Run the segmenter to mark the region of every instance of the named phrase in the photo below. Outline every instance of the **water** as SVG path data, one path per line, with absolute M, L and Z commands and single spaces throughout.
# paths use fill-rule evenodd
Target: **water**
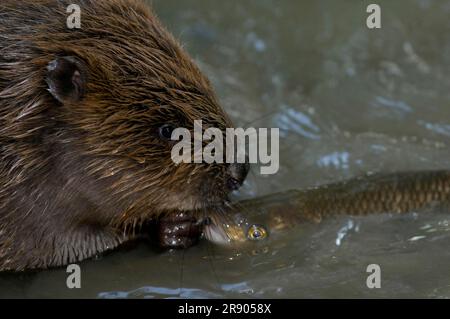
M 269 177 L 260 176 L 256 167 L 238 197 L 257 196 L 293 188 L 308 187 L 355 176 L 367 172 L 450 168 L 450 40 L 450 0 L 417 0 L 377 1 L 382 7 L 382 30 L 370 31 L 365 25 L 367 1 L 290 1 L 256 0 L 252 1 L 154 0 L 153 6 L 172 32 L 179 37 L 213 82 L 224 107 L 238 126 L 278 127 L 282 129 L 280 173 Z M 82 290 L 67 290 L 65 269 L 18 275 L 0 275 L 0 297 L 112 298 L 123 297 L 141 298 L 254 297 L 293 298 L 330 297 L 421 297 L 450 298 L 450 216 L 442 212 L 418 214 L 414 213 L 402 216 L 373 216 L 362 218 L 339 217 L 317 225 L 309 225 L 259 244 L 248 250 L 219 248 L 205 242 L 185 252 L 159 252 L 146 244 L 112 253 L 97 260 L 82 263 Z M 382 272 L 382 289 L 369 290 L 366 285 L 368 264 L 380 264 Z

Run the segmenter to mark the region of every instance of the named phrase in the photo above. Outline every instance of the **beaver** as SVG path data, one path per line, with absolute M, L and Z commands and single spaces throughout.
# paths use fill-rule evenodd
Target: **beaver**
M 233 124 L 221 107 L 209 81 L 146 4 L 137 0 L 1 0 L 0 8 L 0 271 L 11 270 L 44 269 L 81 261 L 114 248 L 139 236 L 141 227 L 148 221 L 156 221 L 156 233 L 160 235 L 164 246 L 181 248 L 193 245 L 201 232 L 199 219 L 184 212 L 223 204 L 230 193 L 242 184 L 248 172 L 248 164 L 175 164 L 171 158 L 172 141 L 171 134 L 176 126 L 193 130 L 194 120 L 202 119 L 204 129 L 215 127 L 224 131 Z M 81 9 L 81 29 L 67 28 L 67 6 L 77 3 Z

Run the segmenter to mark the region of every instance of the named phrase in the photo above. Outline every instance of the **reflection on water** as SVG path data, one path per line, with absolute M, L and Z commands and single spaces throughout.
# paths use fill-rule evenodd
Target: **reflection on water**
M 366 172 L 450 168 L 450 89 L 450 46 L 449 35 L 450 0 L 418 0 L 378 1 L 383 11 L 383 29 L 370 32 L 365 26 L 367 1 L 185 0 L 152 0 L 154 7 L 171 31 L 180 38 L 213 82 L 223 104 L 237 126 L 280 127 L 282 132 L 280 173 L 269 178 L 257 175 L 256 168 L 241 192 L 243 196 L 256 196 L 294 188 L 307 187 L 354 176 Z M 257 242 L 249 250 L 227 249 L 205 243 L 184 252 L 157 252 L 143 244 L 131 250 L 125 250 L 82 264 L 82 289 L 70 291 L 65 287 L 66 275 L 64 270 L 17 275 L 0 275 L 0 297 L 187 298 L 220 297 L 370 297 L 450 297 L 449 263 L 450 217 L 443 212 L 413 213 L 403 216 L 373 216 L 362 218 L 339 217 L 317 225 L 308 225 L 267 241 Z M 382 289 L 370 290 L 366 287 L 367 265 L 380 264 L 382 271 Z

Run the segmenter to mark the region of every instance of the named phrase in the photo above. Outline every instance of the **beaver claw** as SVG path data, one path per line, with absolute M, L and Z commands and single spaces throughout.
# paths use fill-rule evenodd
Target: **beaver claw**
M 193 217 L 183 212 L 177 212 L 164 215 L 158 220 L 157 227 L 157 236 L 160 247 L 166 249 L 185 249 L 197 244 L 202 234 L 203 228 L 203 224 Z

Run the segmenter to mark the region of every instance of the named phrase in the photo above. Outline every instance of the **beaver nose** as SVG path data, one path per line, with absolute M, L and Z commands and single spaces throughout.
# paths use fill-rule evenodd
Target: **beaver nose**
M 230 164 L 229 169 L 229 177 L 227 183 L 229 189 L 233 191 L 239 189 L 242 185 L 246 178 L 248 174 L 250 167 L 249 163 L 247 162 L 242 164 L 240 163 L 236 163 Z

